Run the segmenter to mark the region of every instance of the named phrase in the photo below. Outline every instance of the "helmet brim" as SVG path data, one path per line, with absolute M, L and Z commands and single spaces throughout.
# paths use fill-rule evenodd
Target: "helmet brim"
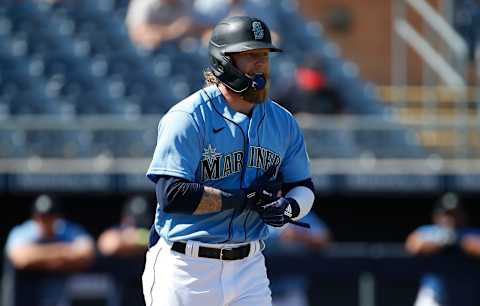
M 270 43 L 268 43 L 260 41 L 248 41 L 230 45 L 225 48 L 224 51 L 225 54 L 231 53 L 235 53 L 249 51 L 259 49 L 269 49 L 271 53 L 272 52 L 282 52 L 283 50 Z

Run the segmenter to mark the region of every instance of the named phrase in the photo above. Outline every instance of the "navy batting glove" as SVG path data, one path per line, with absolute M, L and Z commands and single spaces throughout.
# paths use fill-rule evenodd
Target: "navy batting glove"
M 262 210 L 260 213 L 260 215 L 263 221 L 267 224 L 276 227 L 280 227 L 289 222 L 293 218 L 297 217 L 300 212 L 300 208 L 297 202 L 292 198 L 285 198 L 281 197 L 275 201 L 262 205 L 261 204 Z
M 280 173 L 274 181 L 270 180 L 274 176 L 276 168 L 275 166 L 270 166 L 265 173 L 253 181 L 250 185 L 245 191 L 246 201 L 246 206 L 254 210 L 259 211 L 262 204 L 269 203 L 277 199 L 277 194 L 281 189 L 282 185 Z
M 263 211 L 262 204 L 271 203 L 277 199 L 277 195 L 282 186 L 281 175 L 278 175 L 276 180 L 271 180 L 276 170 L 275 166 L 270 166 L 264 174 L 255 179 L 248 188 L 240 190 L 226 190 L 222 191 L 222 201 L 223 209 L 235 208 L 241 211 L 246 208 L 254 210 L 260 213 Z

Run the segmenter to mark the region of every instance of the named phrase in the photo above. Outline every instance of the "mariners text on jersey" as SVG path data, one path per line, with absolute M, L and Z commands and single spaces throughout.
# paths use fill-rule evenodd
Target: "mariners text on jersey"
M 243 166 L 244 155 L 244 151 L 236 151 L 225 154 L 218 153 L 215 148 L 210 143 L 204 150 L 202 154 L 203 158 L 201 161 L 201 180 L 202 182 L 221 179 L 240 172 Z M 280 155 L 272 151 L 262 147 L 250 146 L 249 151 L 247 168 L 256 168 L 266 170 L 272 165 L 276 166 L 280 165 L 281 161 Z
M 249 116 L 232 109 L 216 86 L 210 86 L 196 92 L 177 104 L 164 115 L 159 123 L 157 143 L 152 161 L 146 175 L 156 184 L 157 176 L 166 175 L 180 178 L 222 190 L 234 190 L 247 188 L 256 178 L 263 174 L 270 165 L 276 165 L 284 183 L 298 182 L 310 178 L 310 168 L 302 131 L 292 115 L 278 104 L 271 100 L 255 106 Z M 265 239 L 268 235 L 268 228 L 258 214 L 247 209 L 240 211 L 232 209 L 209 214 L 195 215 L 179 213 L 170 213 L 163 210 L 162 205 L 157 204 L 155 227 L 160 236 L 170 241 L 194 240 L 207 243 L 237 243 Z

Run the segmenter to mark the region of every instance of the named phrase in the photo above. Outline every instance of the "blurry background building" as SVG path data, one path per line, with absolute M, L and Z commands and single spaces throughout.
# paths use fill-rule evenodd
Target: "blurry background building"
M 371 0 L 359 1 L 337 0 L 232 0 L 228 1 L 118 0 L 1 0 L 0 5 L 0 202 L 4 207 L 0 225 L 0 244 L 4 244 L 9 230 L 29 216 L 29 205 L 38 193 L 53 192 L 66 203 L 65 212 L 69 218 L 82 224 L 95 238 L 120 220 L 122 205 L 133 194 L 143 193 L 154 208 L 153 188 L 144 175 L 154 149 L 158 122 L 164 112 L 203 83 L 202 73 L 208 64 L 205 42 L 210 26 L 229 14 L 250 14 L 262 18 L 271 26 L 275 42 L 286 51 L 272 58 L 272 96 L 296 115 L 305 134 L 317 191 L 316 213 L 328 224 L 335 241 L 321 257 L 271 256 L 271 265 L 283 266 L 295 259 L 302 264 L 296 270 L 315 273 L 317 287 L 311 300 L 320 305 L 413 305 L 421 273 L 427 263 L 407 254 L 402 247 L 407 235 L 420 225 L 429 222 L 431 205 L 440 194 L 450 190 L 460 195 L 472 226 L 479 226 L 480 207 L 476 205 L 480 195 L 480 90 L 480 52 L 478 48 L 480 23 L 480 3 L 474 0 Z M 278 274 L 288 273 L 289 264 Z M 177 21 L 178 27 L 168 26 Z

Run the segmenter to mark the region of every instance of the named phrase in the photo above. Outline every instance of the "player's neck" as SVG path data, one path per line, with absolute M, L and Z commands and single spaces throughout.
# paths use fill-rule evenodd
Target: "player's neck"
M 225 99 L 231 108 L 238 112 L 242 113 L 248 116 L 250 116 L 255 106 L 255 104 L 247 101 L 243 99 L 241 95 L 238 94 L 233 92 L 227 88 L 222 84 L 218 84 L 220 85 L 218 87 Z

